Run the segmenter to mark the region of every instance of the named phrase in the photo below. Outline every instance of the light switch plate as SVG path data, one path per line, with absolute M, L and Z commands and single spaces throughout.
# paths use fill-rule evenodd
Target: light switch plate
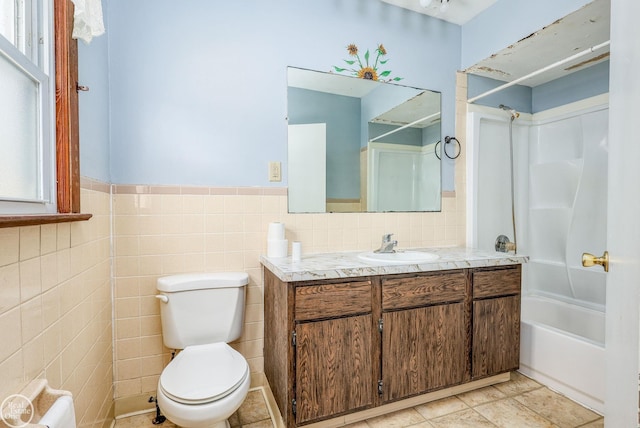
M 274 182 L 280 182 L 282 178 L 281 177 L 281 162 L 276 161 L 272 161 L 270 162 L 269 163 L 269 181 Z

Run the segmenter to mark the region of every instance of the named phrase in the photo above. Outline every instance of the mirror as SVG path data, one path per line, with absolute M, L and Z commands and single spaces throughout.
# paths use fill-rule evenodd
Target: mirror
M 441 176 L 440 151 L 441 129 L 440 125 L 441 93 L 433 91 L 360 78 L 288 67 L 288 197 L 290 213 L 348 212 L 404 212 L 441 211 Z

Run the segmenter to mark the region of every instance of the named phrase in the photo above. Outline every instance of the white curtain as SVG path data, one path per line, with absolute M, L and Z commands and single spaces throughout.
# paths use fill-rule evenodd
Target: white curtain
M 74 17 L 74 26 L 72 36 L 75 39 L 81 39 L 87 43 L 91 42 L 92 38 L 103 34 L 105 31 L 103 20 L 102 7 L 101 0 L 72 0 L 75 6 Z

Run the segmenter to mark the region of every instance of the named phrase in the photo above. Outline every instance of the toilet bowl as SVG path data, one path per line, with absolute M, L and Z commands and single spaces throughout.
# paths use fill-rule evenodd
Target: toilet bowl
M 181 427 L 198 428 L 229 428 L 227 420 L 239 407 L 246 397 L 250 383 L 249 367 L 243 356 L 225 343 L 188 346 L 173 359 L 162 373 L 158 383 L 158 403 L 167 418 Z
M 170 421 L 184 428 L 229 428 L 227 420 L 240 406 L 246 397 L 250 384 L 250 372 L 248 363 L 242 355 L 227 344 L 240 338 L 244 319 L 245 299 L 248 274 L 239 272 L 223 273 L 204 273 L 175 275 L 159 278 L 157 284 L 164 343 L 167 348 L 181 350 L 162 372 L 158 381 L 157 400 L 160 410 Z

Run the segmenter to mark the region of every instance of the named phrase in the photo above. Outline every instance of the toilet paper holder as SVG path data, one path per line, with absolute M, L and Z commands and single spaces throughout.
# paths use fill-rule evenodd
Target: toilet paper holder
M 46 413 L 58 399 L 64 396 L 72 396 L 71 392 L 63 390 L 54 389 L 49 386 L 47 379 L 37 379 L 30 382 L 19 394 L 15 394 L 3 399 L 0 410 L 3 422 L 13 425 L 28 428 L 47 428 L 47 426 L 38 423 Z M 12 406 L 19 411 L 8 411 L 7 409 Z

